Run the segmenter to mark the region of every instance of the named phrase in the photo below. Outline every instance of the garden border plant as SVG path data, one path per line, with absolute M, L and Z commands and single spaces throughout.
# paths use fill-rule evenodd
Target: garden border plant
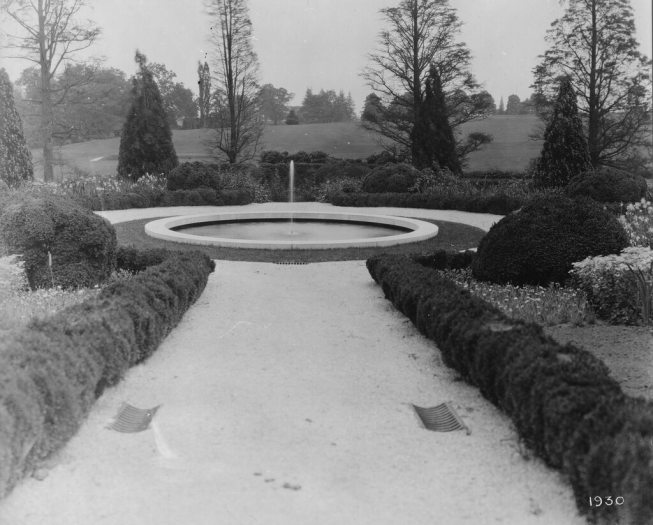
M 0 497 L 4 496 L 25 476 L 37 469 L 42 462 L 62 447 L 77 431 L 89 412 L 93 403 L 107 387 L 117 384 L 130 367 L 148 358 L 201 294 L 216 263 L 200 252 L 141 251 L 134 248 L 119 247 L 117 256 L 119 268 L 136 273 L 126 280 L 118 280 L 108 285 L 96 296 L 42 320 L 34 320 L 24 329 L 12 332 L 0 343 Z
M 601 518 L 611 523 L 623 518 L 625 523 L 643 525 L 653 520 L 653 501 L 649 498 L 653 488 L 653 403 L 625 395 L 603 362 L 588 352 L 571 345 L 561 345 L 545 334 L 539 325 L 510 319 L 489 303 L 472 295 L 433 269 L 450 264 L 450 258 L 416 258 L 404 255 L 380 255 L 367 260 L 367 267 L 372 277 L 382 288 L 386 297 L 403 313 L 410 318 L 419 330 L 438 345 L 446 365 L 457 370 L 466 381 L 479 388 L 482 394 L 511 418 L 522 440 L 550 466 L 561 470 L 571 482 L 579 511 L 593 519 Z M 595 495 L 625 498 L 622 506 L 589 506 L 588 499 Z

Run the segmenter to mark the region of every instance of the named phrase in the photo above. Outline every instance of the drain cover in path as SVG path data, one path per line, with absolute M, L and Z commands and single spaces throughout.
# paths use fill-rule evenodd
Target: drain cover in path
M 414 405 L 412 405 L 420 419 L 426 428 L 433 431 L 447 432 L 462 429 L 466 430 L 467 435 L 471 435 L 471 431 L 458 415 L 453 407 L 447 402 L 433 407 L 425 408 Z
M 129 433 L 140 432 L 146 430 L 149 426 L 152 419 L 161 405 L 148 409 L 139 409 L 127 403 L 123 403 L 115 419 L 107 428 L 120 432 Z

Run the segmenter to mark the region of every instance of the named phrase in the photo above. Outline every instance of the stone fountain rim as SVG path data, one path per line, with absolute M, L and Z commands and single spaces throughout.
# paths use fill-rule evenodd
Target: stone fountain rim
M 283 210 L 285 211 L 258 211 L 216 212 L 168 217 L 145 223 L 145 234 L 158 239 L 186 244 L 238 248 L 279 249 L 318 249 L 364 247 L 382 247 L 421 241 L 434 237 L 438 232 L 438 227 L 432 223 L 405 217 L 364 213 L 297 211 Z M 172 228 L 198 223 L 242 220 L 289 219 L 299 219 L 359 222 L 395 226 L 409 229 L 412 231 L 384 237 L 324 241 L 268 240 L 252 240 L 199 236 L 172 230 Z

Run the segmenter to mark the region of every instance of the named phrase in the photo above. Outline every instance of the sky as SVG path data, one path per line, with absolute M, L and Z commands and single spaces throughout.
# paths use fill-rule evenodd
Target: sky
M 384 26 L 379 9 L 396 5 L 400 0 L 249 0 L 248 4 L 253 27 L 254 47 L 259 59 L 261 84 L 270 83 L 296 94 L 290 105 L 300 105 L 307 88 L 343 91 L 352 95 L 359 113 L 366 95 L 371 91 L 360 74 L 369 63 L 368 56 L 377 46 L 379 32 Z M 134 53 L 137 48 L 147 56 L 149 61 L 162 63 L 177 74 L 177 80 L 197 91 L 197 61 L 212 60 L 211 47 L 207 39 L 211 22 L 205 13 L 203 0 L 86 0 L 88 7 L 82 14 L 102 29 L 102 36 L 84 55 L 106 58 L 105 65 L 121 69 L 129 76 L 135 72 Z M 562 15 L 564 9 L 559 0 L 449 0 L 463 24 L 458 40 L 466 43 L 473 56 L 472 71 L 484 88 L 492 94 L 497 103 L 514 93 L 524 100 L 531 93 L 532 69 L 546 48 L 544 36 L 552 21 Z M 631 0 L 636 19 L 637 38 L 644 53 L 652 57 L 651 0 Z M 30 62 L 6 58 L 6 51 L 0 51 L 0 67 L 6 68 L 13 81 Z M 0 47 L 7 39 L 1 34 L 12 31 L 7 19 L 0 14 Z

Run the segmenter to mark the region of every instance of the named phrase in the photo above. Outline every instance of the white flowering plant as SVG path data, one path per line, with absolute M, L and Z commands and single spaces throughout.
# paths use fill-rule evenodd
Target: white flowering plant
M 629 238 L 630 246 L 653 247 L 653 203 L 643 198 L 639 202 L 631 203 L 626 206 L 625 213 L 618 218 Z
M 651 322 L 653 279 L 653 251 L 650 247 L 632 246 L 624 249 L 621 253 L 604 256 L 590 257 L 574 264 L 570 274 L 575 286 L 585 292 L 591 304 L 599 317 L 616 324 L 647 324 Z

